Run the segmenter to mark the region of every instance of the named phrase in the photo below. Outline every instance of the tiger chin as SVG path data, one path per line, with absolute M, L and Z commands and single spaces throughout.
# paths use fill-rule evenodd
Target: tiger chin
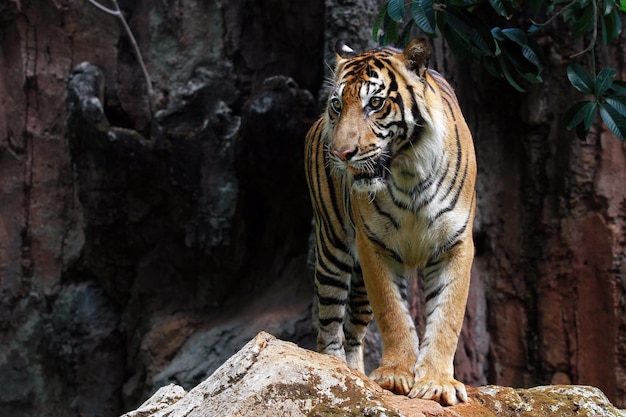
M 343 358 L 350 367 L 363 371 L 363 343 L 369 323 L 375 318 L 383 340 L 383 350 L 380 367 L 369 375 L 381 386 L 398 394 L 435 400 L 446 406 L 468 401 L 465 385 L 454 379 L 453 361 L 466 306 L 474 248 L 472 230 L 475 211 L 476 165 L 472 137 L 451 87 L 440 74 L 427 68 L 431 46 L 424 40 L 414 40 L 403 50 L 385 47 L 358 54 L 340 42 L 336 45 L 336 64 L 326 109 L 307 134 L 305 149 L 305 169 L 315 217 L 316 247 L 315 285 L 318 308 L 318 351 Z M 407 279 L 421 267 L 424 283 L 426 324 L 421 344 L 407 304 Z

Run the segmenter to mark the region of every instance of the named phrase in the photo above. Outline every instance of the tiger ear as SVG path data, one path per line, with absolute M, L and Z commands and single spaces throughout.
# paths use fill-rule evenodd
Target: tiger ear
M 343 60 L 351 58 L 357 55 L 354 50 L 346 45 L 342 40 L 338 40 L 335 44 L 335 49 L 334 47 L 337 63 Z
M 426 39 L 413 39 L 404 50 L 403 54 L 406 67 L 411 71 L 422 77 L 427 67 L 427 65 L 431 55 L 431 47 Z

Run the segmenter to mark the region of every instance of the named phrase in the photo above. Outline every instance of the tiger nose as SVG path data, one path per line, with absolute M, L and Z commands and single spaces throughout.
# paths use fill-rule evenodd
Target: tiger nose
M 356 147 L 352 149 L 334 149 L 333 152 L 334 154 L 344 161 L 347 161 L 351 159 L 357 154 L 358 150 Z

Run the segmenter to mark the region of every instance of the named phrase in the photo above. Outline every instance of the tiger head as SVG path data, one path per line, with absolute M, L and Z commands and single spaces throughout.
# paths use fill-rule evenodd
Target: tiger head
M 412 146 L 413 139 L 425 124 L 424 100 L 419 96 L 424 94 L 423 79 L 430 53 L 430 47 L 426 40 L 413 40 L 404 51 L 386 47 L 358 54 L 341 42 L 337 43 L 335 50 L 337 61 L 326 113 L 328 150 L 333 168 L 351 178 L 353 190 L 371 193 L 384 188 L 391 169 L 392 160 Z

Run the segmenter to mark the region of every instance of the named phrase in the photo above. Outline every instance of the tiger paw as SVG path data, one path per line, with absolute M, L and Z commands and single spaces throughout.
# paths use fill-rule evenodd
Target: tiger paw
M 414 379 L 414 374 L 406 367 L 391 365 L 386 365 L 378 368 L 371 373 L 370 378 L 374 380 L 380 387 L 401 395 L 406 395 L 410 392 Z
M 415 381 L 412 388 L 408 394 L 409 398 L 418 398 L 434 400 L 445 406 L 448 405 L 454 405 L 460 402 L 467 402 L 468 398 L 465 385 L 458 381 L 452 378 L 446 379 L 435 379 L 425 376 Z

